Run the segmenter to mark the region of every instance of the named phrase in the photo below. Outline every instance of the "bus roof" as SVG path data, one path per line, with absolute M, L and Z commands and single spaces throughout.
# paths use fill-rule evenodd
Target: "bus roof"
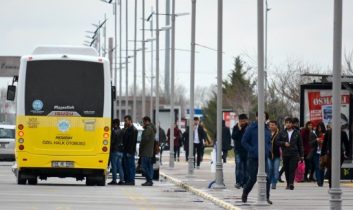
M 39 46 L 34 49 L 33 54 L 34 55 L 53 54 L 72 54 L 79 55 L 94 56 L 98 56 L 98 54 L 96 50 L 94 48 L 90 47 L 86 47 L 68 46 Z

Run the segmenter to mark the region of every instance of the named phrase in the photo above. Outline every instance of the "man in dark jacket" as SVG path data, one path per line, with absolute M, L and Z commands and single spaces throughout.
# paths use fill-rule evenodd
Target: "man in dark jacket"
M 185 160 L 188 161 L 189 155 L 189 126 L 187 126 L 185 131 L 182 135 L 182 143 L 184 148 L 185 154 Z
M 248 177 L 247 181 L 243 187 L 242 202 L 246 203 L 248 195 L 252 189 L 257 180 L 258 166 L 259 157 L 258 154 L 258 123 L 256 118 L 256 121 L 249 125 L 246 130 L 242 138 L 241 142 L 244 148 L 247 150 L 248 154 L 247 171 Z M 264 138 L 265 144 L 265 160 L 267 159 L 269 154 L 271 150 L 271 135 L 268 128 L 264 123 L 265 134 Z M 272 204 L 272 201 L 270 201 L 270 181 L 269 176 L 266 176 L 266 196 L 268 204 Z M 265 170 L 268 175 L 268 165 L 266 160 L 265 162 Z M 257 118 L 257 113 L 256 116 Z
M 324 139 L 321 152 L 321 156 L 328 155 L 330 163 L 329 163 L 327 168 L 326 177 L 328 177 L 329 181 L 329 188 L 331 188 L 332 182 L 331 183 L 332 177 L 331 178 L 332 169 L 332 165 L 331 163 L 332 159 L 331 154 L 332 156 L 332 129 L 328 130 L 324 137 Z M 341 128 L 341 148 L 340 161 L 340 165 L 341 167 L 344 161 L 344 160 L 351 156 L 351 151 L 350 147 L 347 133 L 343 130 Z
M 124 165 L 125 170 L 126 170 L 124 174 L 125 176 L 125 185 L 135 185 L 135 175 L 136 171 L 135 160 L 136 147 L 138 131 L 137 130 L 134 126 L 130 115 L 128 115 L 124 117 L 124 133 L 123 137 Z
M 303 145 L 301 137 L 299 130 L 293 127 L 293 121 L 290 117 L 285 119 L 285 125 L 286 129 L 282 130 L 278 135 L 277 140 L 277 145 L 281 146 L 282 150 L 283 164 L 287 185 L 286 189 L 294 190 L 294 185 L 295 173 L 299 159 L 302 161 L 304 160 Z
M 236 182 L 235 187 L 239 189 L 240 188 L 245 184 L 247 179 L 246 178 L 247 152 L 241 143 L 241 140 L 248 124 L 248 118 L 246 114 L 240 114 L 239 117 L 239 121 L 233 128 L 232 134 L 232 138 L 234 142 L 234 149 L 236 166 L 235 169 L 235 176 Z
M 159 130 L 159 137 L 160 153 L 160 163 L 162 166 L 162 156 L 163 150 L 167 142 L 166 137 L 165 131 L 160 127 L 160 125 L 158 126 Z
M 112 181 L 107 184 L 112 185 L 116 185 L 116 184 L 120 185 L 124 184 L 124 174 L 122 160 L 123 162 L 123 134 L 121 129 L 120 128 L 120 120 L 118 119 L 114 119 L 112 125 L 113 131 L 112 129 L 111 140 L 110 155 L 110 159 L 112 170 Z M 119 183 L 117 183 L 117 170 L 119 170 Z
M 140 146 L 139 151 L 139 155 L 141 159 L 141 166 L 144 173 L 145 179 L 146 177 L 146 182 L 141 185 L 143 186 L 152 186 L 153 184 L 152 180 L 153 176 L 153 167 L 152 158 L 154 155 L 154 151 L 155 133 L 155 129 L 151 123 L 151 119 L 147 116 L 146 115 L 143 119 L 143 125 L 144 129 L 142 133 Z
M 207 137 L 202 125 L 200 125 L 200 121 L 198 117 L 195 117 L 194 120 L 194 160 L 195 158 L 195 154 L 197 154 L 196 165 L 197 163 L 196 168 L 198 169 L 200 168 L 200 164 L 202 160 L 203 152 L 204 148 L 204 144 L 206 141 Z
M 223 163 L 226 163 L 228 151 L 231 147 L 231 137 L 230 128 L 226 126 L 224 119 L 222 122 L 222 155 Z

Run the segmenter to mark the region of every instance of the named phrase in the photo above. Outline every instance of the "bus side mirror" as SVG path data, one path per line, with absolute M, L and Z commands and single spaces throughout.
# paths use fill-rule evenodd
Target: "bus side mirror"
M 112 101 L 115 101 L 116 99 L 116 87 L 114 86 L 112 86 Z
M 7 89 L 7 100 L 12 101 L 16 100 L 15 99 L 16 91 L 16 86 L 12 85 L 9 85 Z

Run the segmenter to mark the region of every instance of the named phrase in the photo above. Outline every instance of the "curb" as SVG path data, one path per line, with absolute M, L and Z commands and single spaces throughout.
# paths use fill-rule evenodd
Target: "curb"
M 241 210 L 240 208 L 236 207 L 233 205 L 215 197 L 207 193 L 193 187 L 181 181 L 162 172 L 160 172 L 160 176 L 161 176 L 170 181 L 176 185 L 190 192 L 194 193 L 194 194 L 212 202 L 218 206 L 219 206 L 227 210 Z

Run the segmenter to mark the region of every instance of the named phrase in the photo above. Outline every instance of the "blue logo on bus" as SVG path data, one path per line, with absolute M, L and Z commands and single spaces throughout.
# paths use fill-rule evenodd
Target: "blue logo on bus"
M 32 104 L 32 108 L 37 111 L 38 111 L 42 110 L 43 106 L 43 102 L 40 100 L 34 100 Z
M 62 120 L 58 122 L 58 127 L 59 131 L 63 132 L 67 132 L 70 128 L 70 124 L 69 121 L 65 120 Z

